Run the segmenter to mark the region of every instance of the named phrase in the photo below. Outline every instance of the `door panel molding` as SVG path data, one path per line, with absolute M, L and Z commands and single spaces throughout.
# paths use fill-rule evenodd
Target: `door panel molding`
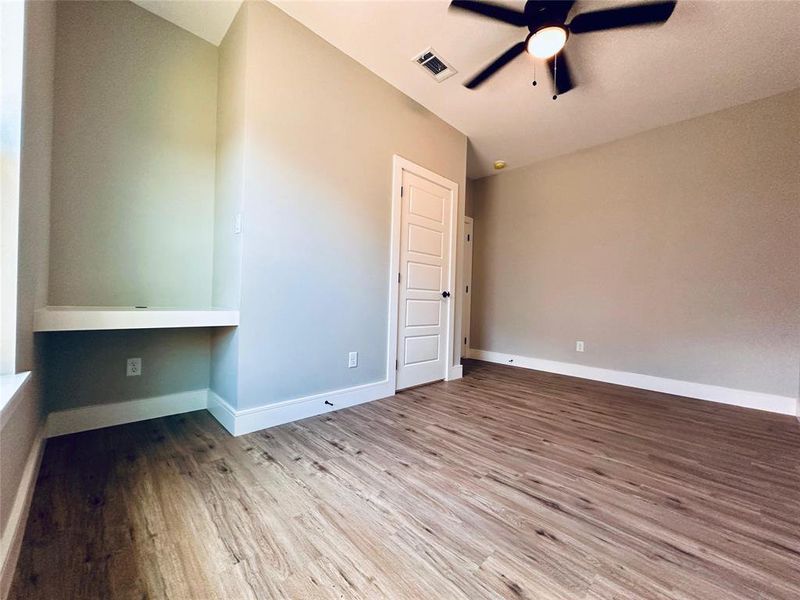
M 399 326 L 399 277 L 407 277 L 410 273 L 402 272 L 400 263 L 401 251 L 402 198 L 403 171 L 449 190 L 451 195 L 450 214 L 449 256 L 447 262 L 447 281 L 442 283 L 444 289 L 456 291 L 457 260 L 460 253 L 459 240 L 459 224 L 463 218 L 459 213 L 459 188 L 458 184 L 419 165 L 398 155 L 393 155 L 392 206 L 389 287 L 390 296 L 389 309 L 389 325 L 387 349 L 387 373 L 393 389 L 397 389 L 398 344 Z M 443 325 L 445 329 L 443 351 L 445 358 L 443 378 L 447 380 L 460 377 L 460 365 L 453 365 L 456 337 L 460 338 L 460 332 L 456 332 L 455 324 L 456 305 L 459 294 L 453 293 L 446 306 Z M 424 255 L 417 255 L 414 262 L 424 266 Z M 409 221 L 415 221 L 414 214 Z

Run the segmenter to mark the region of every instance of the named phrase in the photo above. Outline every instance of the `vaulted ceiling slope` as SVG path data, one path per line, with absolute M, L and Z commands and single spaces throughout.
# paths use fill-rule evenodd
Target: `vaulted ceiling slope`
M 570 63 L 578 87 L 554 101 L 548 85 L 531 86 L 534 68 L 530 56 L 521 56 L 477 90 L 468 90 L 461 84 L 525 35 L 528 31 L 481 18 L 462 11 L 448 10 L 448 2 L 370 1 L 318 1 L 304 2 L 276 0 L 275 5 L 470 137 L 469 177 L 491 175 L 493 160 L 504 159 L 511 168 L 625 137 L 639 132 L 800 87 L 800 1 L 679 1 L 671 19 L 663 26 L 593 33 L 569 38 Z M 460 72 L 440 84 L 410 60 L 430 45 Z M 571 14 L 641 2 L 626 0 L 605 1 L 577 0 Z M 549 83 L 539 62 L 537 80 Z M 501 3 L 522 11 L 523 1 Z
M 136 4 L 215 45 L 219 45 L 224 37 L 243 0 L 131 0 Z
M 524 38 L 527 31 L 450 8 L 448 1 L 376 0 L 274 0 L 279 8 L 470 137 L 468 175 L 473 178 L 491 174 L 493 161 L 501 159 L 513 168 L 800 87 L 800 1 L 681 0 L 666 25 L 577 35 L 567 41 L 571 68 L 578 87 L 554 101 L 542 62 L 537 63 L 539 85 L 533 88 L 534 59 L 523 54 L 477 90 L 468 90 L 461 84 L 509 47 Z M 242 0 L 134 0 L 140 5 L 218 45 Z M 459 72 L 440 83 L 411 60 L 430 46 Z M 577 0 L 570 15 L 642 2 L 638 0 Z M 524 0 L 500 1 L 503 5 L 522 11 Z M 301 69 L 303 56 L 290 57 Z

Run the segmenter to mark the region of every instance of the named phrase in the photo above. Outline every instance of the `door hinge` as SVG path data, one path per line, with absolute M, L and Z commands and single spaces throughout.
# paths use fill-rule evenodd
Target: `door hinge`
M 469 293 L 469 285 L 467 285 L 466 288 L 466 293 Z
M 467 343 L 467 339 L 465 336 L 464 341 L 465 346 Z
M 403 197 L 404 193 L 404 188 L 405 187 L 401 186 L 401 197 Z
M 398 273 L 398 283 L 400 283 L 401 279 L 401 273 Z
M 395 362 L 395 367 L 397 371 L 399 368 L 399 362 L 397 359 Z
M 466 238 L 469 243 L 470 240 L 470 234 L 467 234 Z

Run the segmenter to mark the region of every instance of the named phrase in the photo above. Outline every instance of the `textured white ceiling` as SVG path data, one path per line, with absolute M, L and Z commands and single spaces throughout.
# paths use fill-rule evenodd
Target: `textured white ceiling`
M 525 38 L 526 30 L 490 21 L 464 12 L 448 10 L 448 1 L 378 0 L 275 0 L 276 6 L 470 137 L 468 173 L 471 178 L 491 174 L 494 160 L 503 159 L 512 168 L 800 87 L 800 1 L 680 0 L 672 17 L 664 26 L 575 35 L 568 40 L 567 49 L 577 88 L 553 101 L 549 81 L 540 63 L 538 70 L 539 87 L 532 87 L 533 63 L 525 54 L 477 90 L 466 89 L 460 84 L 511 45 Z M 220 43 L 242 0 L 133 0 L 140 5 L 215 44 Z M 439 84 L 410 60 L 429 46 L 433 47 L 460 72 Z M 630 0 L 578 0 L 571 14 L 634 3 Z M 523 0 L 514 0 L 501 3 L 521 9 Z
M 470 137 L 469 176 L 476 177 L 491 174 L 493 160 L 503 159 L 513 168 L 717 110 L 800 87 L 800 1 L 679 1 L 672 18 L 663 26 L 577 35 L 570 37 L 567 48 L 577 88 L 553 101 L 549 85 L 530 86 L 534 68 L 528 55 L 519 58 L 479 89 L 470 92 L 460 84 L 515 42 L 523 40 L 527 31 L 448 9 L 448 2 L 422 2 L 387 0 L 355 1 L 275 1 L 277 6 Z M 431 45 L 460 72 L 442 83 L 437 83 L 409 59 Z M 628 0 L 608 1 L 578 0 L 571 14 L 632 3 Z M 549 82 L 540 67 L 538 80 Z M 522 8 L 523 1 L 503 3 Z
M 131 0 L 136 4 L 194 34 L 215 45 L 219 45 L 240 7 L 242 0 Z

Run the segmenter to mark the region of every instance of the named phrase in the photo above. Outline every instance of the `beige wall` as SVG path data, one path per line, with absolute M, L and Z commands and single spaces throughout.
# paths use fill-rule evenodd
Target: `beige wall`
M 241 304 L 241 326 L 238 333 L 238 409 L 384 380 L 386 375 L 389 285 L 392 155 L 397 153 L 459 183 L 462 207 L 466 165 L 466 137 L 272 5 L 258 0 L 242 7 L 247 28 L 232 31 L 227 35 L 246 37 L 247 73 L 241 84 L 246 89 L 245 112 L 243 207 L 244 217 Z M 347 369 L 348 351 L 359 351 L 359 367 Z M 237 43 L 227 37 L 222 47 Z
M 472 348 L 594 366 L 792 397 L 797 396 L 800 358 L 800 94 L 798 90 L 473 182 L 475 244 Z M 585 340 L 586 353 L 575 353 L 575 340 Z
M 218 50 L 213 45 L 129 2 L 59 2 L 57 12 L 49 300 L 49 304 L 87 305 L 208 306 L 212 301 Z M 207 330 L 164 330 L 48 334 L 46 396 L 49 411 L 156 396 L 208 387 L 211 333 Z M 144 367 L 140 377 L 125 377 L 126 358 L 141 357 Z
M 208 329 L 172 329 L 49 333 L 45 350 L 45 361 L 47 366 L 46 393 L 49 412 L 84 406 L 121 402 L 207 388 L 209 384 L 210 343 Z M 126 377 L 126 360 L 130 357 L 142 358 L 142 375 L 134 377 Z
M 245 108 L 247 65 L 247 9 L 238 12 L 219 48 L 217 119 L 215 223 L 212 297 L 214 306 L 239 308 L 241 287 L 242 247 L 242 234 L 236 234 L 234 229 L 235 217 L 243 212 L 244 158 L 246 134 L 245 119 Z M 220 328 L 212 331 L 210 384 L 212 390 L 235 406 L 238 400 L 238 328 Z
M 57 26 L 49 302 L 54 305 L 105 305 L 200 306 L 211 303 L 216 124 L 217 49 L 209 43 L 129 2 L 75 2 L 58 2 Z
M 30 380 L 20 390 L 17 397 L 4 410 L 2 427 L 0 431 L 0 501 L 0 535 L 4 540 L 6 535 L 13 535 L 17 522 L 8 522 L 22 481 L 27 461 L 32 452 L 43 422 L 43 416 L 41 410 L 40 391 Z M 0 578 L 0 589 L 5 583 L 5 572 Z
M 47 265 L 52 117 L 52 90 L 55 37 L 55 4 L 50 2 L 27 2 L 25 20 L 25 42 L 22 132 L 22 149 L 20 165 L 20 189 L 17 298 L 16 371 L 32 371 L 32 376 L 11 405 L 6 407 L 0 419 L 0 533 L 4 543 L 17 524 L 8 521 L 20 486 L 26 462 L 34 450 L 44 417 L 42 383 L 43 369 L 41 339 L 33 335 L 33 309 L 45 303 L 47 284 Z M 0 574 L 0 598 L 4 595 L 10 584 L 16 562 L 16 548 L 12 547 L 4 569 Z
M 213 264 L 213 306 L 238 308 L 240 299 L 241 257 L 241 235 L 235 233 L 234 226 L 236 215 L 241 213 L 244 181 L 244 148 L 246 135 L 245 122 L 246 33 L 245 11 L 240 9 L 219 48 L 218 70 L 215 198 Z
M 50 215 L 51 161 L 53 116 L 53 95 L 55 28 L 55 2 L 29 2 L 26 7 L 26 44 L 23 129 L 24 133 L 20 184 L 19 243 L 17 322 L 17 347 L 16 362 L 18 371 L 34 370 L 37 344 L 33 334 L 34 309 L 47 305 Z

